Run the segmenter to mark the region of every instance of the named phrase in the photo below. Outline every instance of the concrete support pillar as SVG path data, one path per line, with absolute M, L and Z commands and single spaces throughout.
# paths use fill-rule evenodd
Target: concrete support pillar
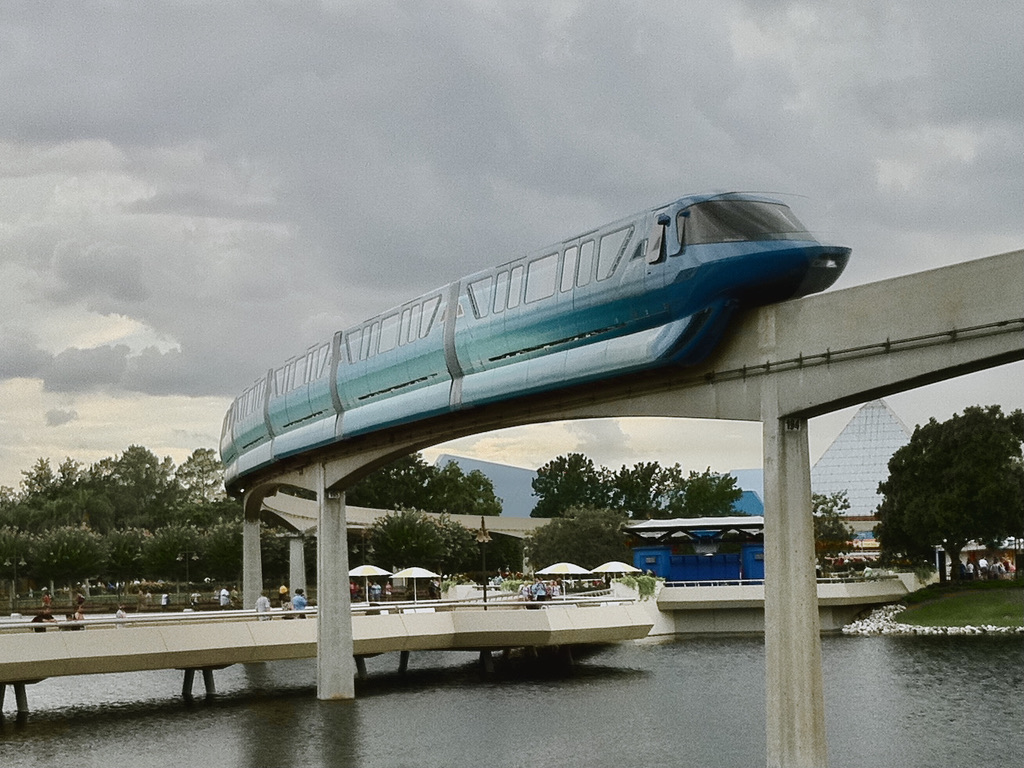
M 305 556 L 303 544 L 303 537 L 300 535 L 289 537 L 289 585 L 292 595 L 298 589 L 302 589 L 307 592 Z
M 211 696 L 216 694 L 216 690 L 214 676 L 214 670 L 210 668 L 204 668 L 202 671 L 204 686 L 207 696 Z
M 404 674 L 407 672 L 410 655 L 410 651 L 404 650 L 400 652 L 399 674 Z
M 17 710 L 19 715 L 27 714 L 29 711 L 27 699 L 26 684 L 22 682 L 17 682 L 13 684 L 14 686 Z
M 192 699 L 195 673 L 195 669 L 184 669 L 182 692 L 183 699 Z
M 494 670 L 493 658 L 490 650 L 481 650 L 479 656 L 481 669 L 485 675 L 489 675 L 493 674 Z
M 263 588 L 262 568 L 260 538 L 260 526 L 258 512 L 251 515 L 250 500 L 247 496 L 244 503 L 245 513 L 243 521 L 243 565 L 242 608 L 254 609 L 256 601 Z M 261 498 L 258 503 L 263 503 Z
M 763 417 L 765 517 L 765 640 L 767 763 L 770 768 L 821 768 L 827 765 L 820 631 L 817 598 L 807 419 L 780 419 L 775 392 L 765 398 Z
M 355 659 L 358 680 L 365 680 L 367 677 L 367 671 L 365 657 L 360 656 Z
M 344 493 L 326 491 L 324 479 L 324 468 L 320 465 L 318 486 L 319 512 L 317 547 L 317 698 L 321 700 L 353 699 L 355 695 L 354 676 L 355 670 L 348 569 L 348 556 Z

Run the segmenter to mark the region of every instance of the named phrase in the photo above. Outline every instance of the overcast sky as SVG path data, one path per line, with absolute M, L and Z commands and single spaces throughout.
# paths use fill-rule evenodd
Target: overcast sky
M 4 2 L 0 20 L 0 484 L 16 486 L 36 458 L 97 460 L 137 443 L 180 462 L 196 447 L 215 447 L 229 401 L 257 376 L 336 331 L 434 287 L 621 216 L 693 192 L 740 189 L 785 193 L 799 217 L 823 239 L 854 248 L 840 288 L 1024 247 L 1024 24 L 1018 3 L 993 1 L 783 2 L 231 2 Z M 562 452 L 581 451 L 611 468 L 645 459 L 723 471 L 761 465 L 760 426 L 753 424 L 625 420 L 539 426 L 461 440 L 446 451 L 534 468 Z M 1018 364 L 890 398 L 889 403 L 909 426 L 977 404 L 1024 407 L 1024 368 Z M 852 414 L 850 410 L 812 421 L 812 457 L 820 454 Z

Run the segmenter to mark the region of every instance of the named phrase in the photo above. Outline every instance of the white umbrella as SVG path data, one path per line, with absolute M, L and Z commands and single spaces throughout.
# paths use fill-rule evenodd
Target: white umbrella
M 575 564 L 567 562 L 559 562 L 537 571 L 536 573 L 540 575 L 584 575 L 592 572 Z
M 412 579 L 414 586 L 414 603 L 417 599 L 416 580 L 422 578 L 440 578 L 440 575 L 426 569 L 419 567 L 409 567 L 393 574 L 391 578 Z
M 640 572 L 641 569 L 635 567 L 619 561 L 610 561 L 592 569 L 592 573 L 627 573 Z
M 354 568 L 349 571 L 349 577 L 364 577 L 364 595 L 369 602 L 368 578 L 372 576 L 390 576 L 391 572 L 373 565 L 366 564 Z
M 583 575 L 589 575 L 590 571 L 573 563 L 567 562 L 559 562 L 537 571 L 537 575 L 555 575 L 560 576 Z

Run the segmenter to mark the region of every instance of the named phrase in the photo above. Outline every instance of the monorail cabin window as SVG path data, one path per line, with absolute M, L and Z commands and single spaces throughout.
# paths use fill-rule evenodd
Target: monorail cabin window
M 492 278 L 488 276 L 486 277 L 469 283 L 468 288 L 469 297 L 473 308 L 474 316 L 479 319 L 486 317 L 489 309 L 491 298 Z
M 579 247 L 575 245 L 565 249 L 562 270 L 560 285 L 560 290 L 564 292 L 572 290 L 575 284 L 576 270 L 578 259 Z
M 530 262 L 527 268 L 525 303 L 529 303 L 541 300 L 554 295 L 557 273 L 558 253 L 553 253 Z
M 582 287 L 587 285 L 591 282 L 594 264 L 594 256 L 595 244 L 593 240 L 588 240 L 580 245 L 580 252 L 576 283 L 577 287 Z
M 598 267 L 597 280 L 604 280 L 611 276 L 620 262 L 625 251 L 633 231 L 633 226 L 628 226 L 605 235 L 601 237 L 598 259 Z
M 380 338 L 378 346 L 379 353 L 385 353 L 395 348 L 398 342 L 399 318 L 399 314 L 392 314 L 382 320 L 380 328 Z
M 508 308 L 511 309 L 519 306 L 521 300 L 524 274 L 524 266 L 518 265 L 513 267 L 510 274 L 509 289 Z
M 730 200 L 714 200 L 692 205 L 677 216 L 677 228 L 686 246 L 714 243 L 790 239 L 814 239 L 786 205 L 758 202 Z
M 509 272 L 504 270 L 497 275 L 493 309 L 495 313 L 502 312 L 505 308 L 508 300 Z

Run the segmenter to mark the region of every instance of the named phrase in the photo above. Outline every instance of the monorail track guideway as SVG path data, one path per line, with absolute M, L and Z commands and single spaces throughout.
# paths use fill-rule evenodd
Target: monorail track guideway
M 246 479 L 245 500 L 246 605 L 260 589 L 258 521 L 263 499 L 285 485 L 316 492 L 320 535 L 319 583 L 336 585 L 321 592 L 318 694 L 322 699 L 352 698 L 351 627 L 343 629 L 349 615 L 345 534 L 343 490 L 358 478 L 400 456 L 446 440 L 512 426 L 582 418 L 648 416 L 761 421 L 764 431 L 766 584 L 765 601 L 767 756 L 768 766 L 821 766 L 827 764 L 818 615 L 816 601 L 807 419 L 848 406 L 980 370 L 1024 360 L 1024 250 L 755 309 L 738 318 L 715 353 L 701 366 L 626 376 L 460 412 L 355 438 L 281 463 Z

